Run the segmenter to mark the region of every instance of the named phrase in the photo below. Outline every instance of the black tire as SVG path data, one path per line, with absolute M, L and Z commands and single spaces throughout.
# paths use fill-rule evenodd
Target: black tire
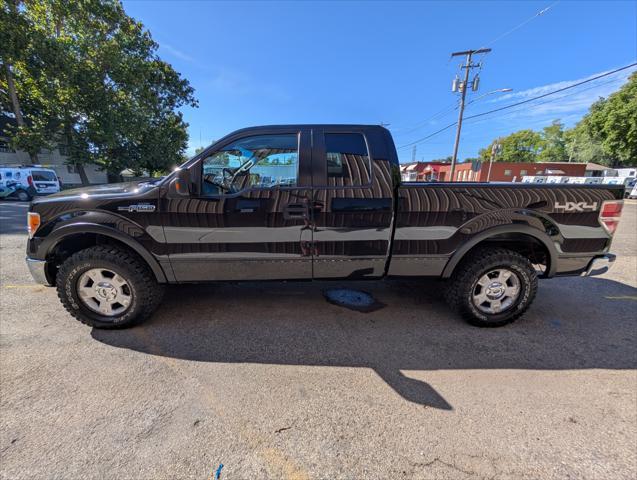
M 60 266 L 56 278 L 57 293 L 65 309 L 74 317 L 81 322 L 92 327 L 103 329 L 124 328 L 139 324 L 149 317 L 160 304 L 164 291 L 164 286 L 157 283 L 153 274 L 143 260 L 131 251 L 113 246 L 101 245 L 88 248 L 75 253 L 71 256 Z M 109 270 L 118 274 L 126 280 L 129 290 L 131 300 L 129 305 L 121 314 L 110 316 L 104 316 L 90 309 L 85 302 L 79 296 L 77 289 L 79 281 L 83 273 L 95 268 Z
M 499 327 L 512 322 L 522 316 L 534 300 L 537 290 L 538 280 L 536 271 L 530 261 L 525 257 L 516 252 L 507 249 L 494 247 L 492 248 L 482 248 L 469 254 L 455 270 L 445 290 L 445 297 L 451 308 L 457 312 L 470 324 L 480 327 Z M 487 313 L 474 304 L 473 298 L 478 286 L 478 281 L 488 273 L 498 269 L 503 269 L 513 272 L 519 281 L 519 294 L 509 307 L 497 313 Z
M 19 190 L 14 193 L 16 199 L 24 202 L 28 201 L 31 201 L 32 197 L 29 195 L 27 191 L 23 190 Z

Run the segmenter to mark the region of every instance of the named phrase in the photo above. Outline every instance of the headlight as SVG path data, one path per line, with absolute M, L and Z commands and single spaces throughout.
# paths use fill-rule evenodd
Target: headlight
M 40 214 L 33 212 L 28 212 L 27 216 L 27 220 L 28 234 L 29 238 L 33 238 L 34 235 L 40 225 Z

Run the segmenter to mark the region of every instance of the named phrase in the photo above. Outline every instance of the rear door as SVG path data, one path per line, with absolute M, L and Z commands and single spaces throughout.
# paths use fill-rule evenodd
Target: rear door
M 314 279 L 342 278 L 367 278 L 383 276 L 390 243 L 393 210 L 391 170 L 386 148 L 373 148 L 383 144 L 382 134 L 373 130 L 337 126 L 313 128 L 313 141 L 312 167 L 314 194 L 311 206 L 314 230 L 313 237 Z M 381 152 L 378 158 L 374 158 L 375 152 Z
M 193 176 L 200 185 L 200 193 L 189 198 L 165 199 L 162 211 L 167 252 L 177 281 L 285 279 L 312 279 L 312 233 L 310 222 L 309 202 L 311 197 L 310 155 L 310 130 L 303 128 L 278 128 L 251 130 L 231 136 L 194 166 Z
M 59 185 L 57 177 L 54 171 L 48 170 L 41 170 L 33 169 L 30 173 L 33 181 L 33 185 L 38 193 L 42 194 L 57 193 L 59 190 Z

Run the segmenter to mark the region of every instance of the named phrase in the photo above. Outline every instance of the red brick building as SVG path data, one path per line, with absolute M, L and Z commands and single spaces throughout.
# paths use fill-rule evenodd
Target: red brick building
M 548 163 L 521 163 L 493 162 L 491 166 L 491 173 L 489 177 L 489 162 L 478 164 L 474 167 L 470 162 L 456 164 L 455 172 L 453 181 L 487 182 L 488 176 L 490 181 L 499 182 L 520 182 L 523 176 L 550 175 L 577 176 L 586 176 L 587 163 L 554 162 Z M 451 164 L 442 162 L 416 162 L 401 165 L 401 175 L 404 181 L 452 181 L 450 177 Z

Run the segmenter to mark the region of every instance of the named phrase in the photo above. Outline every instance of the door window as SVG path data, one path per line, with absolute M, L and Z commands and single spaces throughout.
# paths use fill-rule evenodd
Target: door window
M 325 133 L 325 142 L 328 182 L 330 186 L 355 186 L 366 185 L 371 182 L 371 177 L 370 160 L 365 139 L 361 133 Z
M 298 177 L 298 150 L 299 136 L 295 134 L 281 134 L 279 135 L 261 135 L 242 138 L 226 146 L 222 149 L 212 154 L 203 161 L 203 179 L 202 192 L 205 196 L 237 193 L 245 189 L 254 188 L 291 187 L 297 185 Z

